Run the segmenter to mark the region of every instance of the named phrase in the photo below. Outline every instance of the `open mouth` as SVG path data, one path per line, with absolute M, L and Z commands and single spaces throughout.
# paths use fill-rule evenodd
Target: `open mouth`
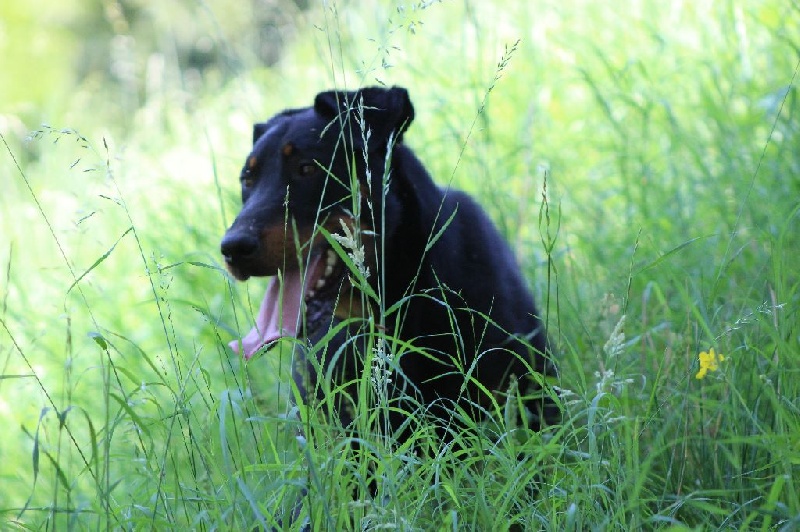
M 345 276 L 345 268 L 333 249 L 328 248 L 311 256 L 304 271 L 298 270 L 286 272 L 271 279 L 258 312 L 255 326 L 241 341 L 241 351 L 244 357 L 248 359 L 260 349 L 284 337 L 296 337 L 302 325 L 306 304 L 312 301 L 336 299 Z M 240 352 L 240 344 L 237 339 L 229 344 L 234 351 Z
M 317 256 L 319 264 L 315 264 L 313 272 L 308 272 L 313 276 L 309 281 L 313 280 L 313 285 L 305 290 L 304 299 L 307 301 L 314 299 L 324 298 L 330 296 L 335 297 L 338 293 L 343 275 L 343 266 L 341 262 L 333 249 L 327 248 L 325 251 Z

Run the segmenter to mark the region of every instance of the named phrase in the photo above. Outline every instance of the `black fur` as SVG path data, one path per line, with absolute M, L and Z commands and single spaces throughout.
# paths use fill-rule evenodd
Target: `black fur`
M 221 249 L 230 270 L 239 279 L 299 269 L 306 258 L 322 252 L 331 245 L 316 229 L 322 225 L 330 232 L 340 231 L 340 220 L 362 230 L 370 274 L 370 288 L 381 296 L 383 308 L 390 311 L 385 320 L 387 334 L 411 345 L 396 344 L 391 397 L 401 412 L 395 411 L 391 419 L 394 429 L 403 424 L 405 413 L 421 405 L 447 426 L 456 403 L 471 413 L 490 404 L 489 398 L 470 380 L 465 382 L 465 371 L 491 392 L 506 393 L 512 375 L 519 379 L 519 389 L 527 395 L 528 423 L 533 429 L 556 422 L 558 411 L 546 394 L 538 393 L 540 378 L 530 373 L 551 374 L 546 333 L 525 280 L 508 245 L 480 206 L 465 193 L 439 188 L 402 139 L 415 114 L 405 88 L 367 88 L 354 92 L 325 92 L 317 95 L 313 107 L 285 111 L 254 128 L 254 147 L 243 168 L 242 210 L 224 237 Z M 320 362 L 299 365 L 296 377 L 302 390 L 318 388 L 317 368 L 327 368 L 342 385 L 361 375 L 368 339 L 359 325 L 339 326 L 347 318 L 379 313 L 376 300 L 352 307 L 342 303 L 363 298 L 342 273 L 336 290 L 307 301 L 306 326 L 301 332 L 312 346 L 307 353 Z M 354 220 L 351 177 L 355 173 L 362 196 L 360 220 Z M 347 402 L 357 400 L 357 386 L 348 386 L 353 397 L 336 403 L 343 422 L 352 421 Z M 343 328 L 323 350 L 312 345 L 334 325 Z

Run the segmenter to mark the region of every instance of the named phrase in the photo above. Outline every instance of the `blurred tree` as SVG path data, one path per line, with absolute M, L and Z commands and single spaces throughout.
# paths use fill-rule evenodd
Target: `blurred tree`
M 49 3 L 46 9 L 38 2 L 0 2 L 0 53 L 2 69 L 0 76 L 0 113 L 20 112 L 48 104 L 66 86 L 74 84 L 72 61 L 79 47 L 69 28 L 81 15 L 80 2 L 72 1 Z
M 0 55 L 4 72 L 0 79 L 0 112 L 17 116 L 26 110 L 37 115 L 55 104 L 54 114 L 69 103 L 71 93 L 80 90 L 112 96 L 118 113 L 127 116 L 140 107 L 152 92 L 174 88 L 191 94 L 203 87 L 211 90 L 235 76 L 243 68 L 275 65 L 294 33 L 297 19 L 308 6 L 307 0 L 250 0 L 234 3 L 223 0 L 161 2 L 153 0 L 66 0 L 56 3 L 45 0 L 35 0 L 28 2 L 0 2 Z M 33 121 L 47 120 L 47 116 L 34 116 Z

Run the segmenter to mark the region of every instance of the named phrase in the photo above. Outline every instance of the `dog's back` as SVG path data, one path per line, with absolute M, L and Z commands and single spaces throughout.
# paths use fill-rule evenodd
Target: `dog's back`
M 427 355 L 409 354 L 401 360 L 401 368 L 422 394 L 426 403 L 439 402 L 443 410 L 452 411 L 454 401 L 463 407 L 473 402 L 489 407 L 485 390 L 503 393 L 508 390 L 512 375 L 523 380 L 519 388 L 525 393 L 536 390 L 536 377 L 527 380 L 532 371 L 542 376 L 552 373 L 546 333 L 533 299 L 511 249 L 483 209 L 465 192 L 437 187 L 411 151 L 400 145 L 394 151 L 391 193 L 403 198 L 400 224 L 397 232 L 387 243 L 386 271 L 388 283 L 397 282 L 387 291 L 395 301 L 413 283 L 415 295 L 409 299 L 400 335 L 426 350 Z M 555 422 L 557 414 L 550 399 L 529 400 L 532 428 Z

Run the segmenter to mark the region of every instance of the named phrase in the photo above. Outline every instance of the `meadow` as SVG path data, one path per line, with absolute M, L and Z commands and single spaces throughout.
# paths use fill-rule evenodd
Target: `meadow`
M 87 0 L 71 0 L 47 10 L 37 3 L 0 5 L 3 78 L 0 87 L 0 414 L 0 528 L 12 530 L 203 530 L 298 529 L 304 519 L 316 530 L 717 530 L 796 530 L 800 525 L 800 11 L 797 0 L 672 2 L 571 0 L 397 3 L 380 0 L 325 2 L 105 2 L 103 10 Z M 511 405 L 498 405 L 492 422 L 472 423 L 452 444 L 438 441 L 422 419 L 410 445 L 399 446 L 376 426 L 367 426 L 354 437 L 311 409 L 292 406 L 287 344 L 245 363 L 226 344 L 249 330 L 267 282 L 263 278 L 237 284 L 224 269 L 218 243 L 239 208 L 238 172 L 251 145 L 251 125 L 285 108 L 309 105 L 321 89 L 397 84 L 408 87 L 417 115 L 405 138 L 440 185 L 464 189 L 479 199 L 513 245 L 550 330 L 560 372 L 552 387 L 563 407 L 563 423 L 536 434 L 509 423 Z M 308 492 L 299 522 L 279 521 L 306 488 Z M 364 420 L 378 406 L 358 405 Z

